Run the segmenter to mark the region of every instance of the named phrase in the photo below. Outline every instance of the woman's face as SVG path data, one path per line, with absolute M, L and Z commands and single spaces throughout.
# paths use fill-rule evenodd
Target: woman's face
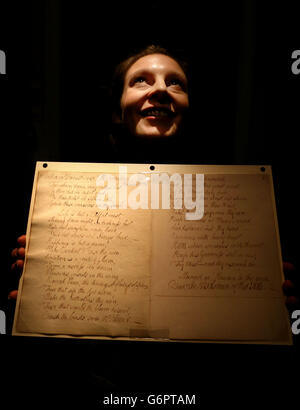
M 189 103 L 187 88 L 187 79 L 185 73 L 177 62 L 173 59 L 163 54 L 153 54 L 142 57 L 133 64 L 126 73 L 121 101 L 122 120 L 132 134 L 136 136 L 147 137 L 167 137 L 175 135 L 178 131 L 182 122 L 185 111 L 188 109 Z

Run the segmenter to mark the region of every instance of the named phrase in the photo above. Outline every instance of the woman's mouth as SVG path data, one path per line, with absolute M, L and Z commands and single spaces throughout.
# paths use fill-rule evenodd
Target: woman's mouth
M 175 114 L 172 110 L 166 107 L 151 107 L 141 110 L 140 115 L 145 118 L 159 118 L 157 119 L 164 118 L 174 118 Z

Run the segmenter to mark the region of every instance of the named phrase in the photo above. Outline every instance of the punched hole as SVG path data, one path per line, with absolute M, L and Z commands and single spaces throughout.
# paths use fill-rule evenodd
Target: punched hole
M 155 166 L 153 165 L 151 165 L 150 168 L 151 171 L 155 170 Z

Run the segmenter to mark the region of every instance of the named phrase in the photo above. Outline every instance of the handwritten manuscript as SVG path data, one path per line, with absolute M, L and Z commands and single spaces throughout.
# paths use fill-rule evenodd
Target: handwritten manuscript
M 288 318 L 281 289 L 283 278 L 279 235 L 276 215 L 271 168 L 255 166 L 209 166 L 155 165 L 151 170 L 148 164 L 113 164 L 45 163 L 37 162 L 27 233 L 26 259 L 18 294 L 13 333 L 19 335 L 31 335 L 134 339 L 291 344 Z M 185 208 L 182 193 L 174 188 L 175 184 L 170 183 L 170 206 L 162 206 L 163 198 L 156 201 L 156 206 L 151 208 L 151 191 L 155 189 L 146 183 L 154 174 L 179 175 L 192 175 L 184 188 L 189 188 L 196 208 L 197 196 L 202 200 L 197 211 Z M 124 184 L 133 175 L 140 175 L 135 186 L 129 184 L 127 195 L 131 195 L 131 207 L 122 197 L 122 206 L 99 207 L 99 195 L 105 191 L 108 199 L 112 191 L 98 181 L 104 174 L 113 176 L 113 198 L 119 200 L 124 192 Z M 196 175 L 203 175 L 201 195 L 197 192 Z M 198 210 L 203 204 L 203 213 Z

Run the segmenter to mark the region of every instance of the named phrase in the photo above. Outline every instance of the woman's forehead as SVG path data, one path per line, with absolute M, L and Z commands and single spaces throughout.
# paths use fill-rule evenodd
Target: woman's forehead
M 155 72 L 160 73 L 176 72 L 182 76 L 186 77 L 183 70 L 177 61 L 170 57 L 166 55 L 162 54 L 151 54 L 142 57 L 137 60 L 128 70 L 126 74 L 125 78 L 129 78 L 137 72 L 147 71 L 155 73 Z

